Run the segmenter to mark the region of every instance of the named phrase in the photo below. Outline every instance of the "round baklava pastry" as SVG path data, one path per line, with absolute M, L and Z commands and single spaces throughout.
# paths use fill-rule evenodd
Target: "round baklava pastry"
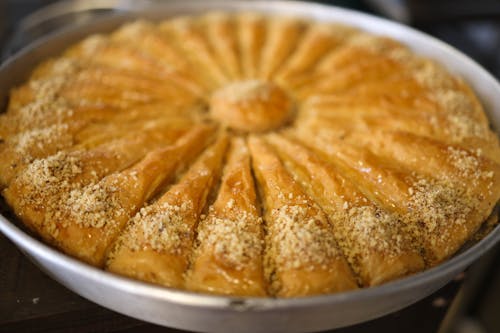
M 224 295 L 286 297 L 333 293 L 381 284 L 433 267 L 453 255 L 478 232 L 500 198 L 500 153 L 498 141 L 475 94 L 465 82 L 430 59 L 419 56 L 397 41 L 342 25 L 248 12 L 235 13 L 211 12 L 203 15 L 175 17 L 156 23 L 136 20 L 107 35 L 93 35 L 75 44 L 59 56 L 40 64 L 25 83 L 11 90 L 8 109 L 0 118 L 0 184 L 3 196 L 17 217 L 38 237 L 71 256 L 114 273 L 169 287 Z

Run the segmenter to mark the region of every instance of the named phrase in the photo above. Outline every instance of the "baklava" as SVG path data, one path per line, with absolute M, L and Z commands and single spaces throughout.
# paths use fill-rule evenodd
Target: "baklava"
M 3 196 L 20 221 L 43 240 L 71 256 L 114 273 L 163 286 L 213 294 L 272 297 L 292 297 L 333 293 L 382 284 L 435 266 L 456 253 L 476 233 L 493 210 L 500 196 L 500 153 L 498 141 L 476 95 L 464 81 L 430 59 L 419 56 L 399 42 L 343 25 L 251 12 L 211 12 L 203 15 L 172 17 L 160 22 L 134 21 L 109 34 L 88 36 L 58 56 L 39 64 L 25 83 L 11 90 L 8 108 L 0 117 L 0 184 Z

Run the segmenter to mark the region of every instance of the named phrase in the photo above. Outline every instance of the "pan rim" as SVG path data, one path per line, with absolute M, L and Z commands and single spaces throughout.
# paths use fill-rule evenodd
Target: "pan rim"
M 94 282 L 116 287 L 117 286 L 125 292 L 176 302 L 183 305 L 192 306 L 200 306 L 212 308 L 224 308 L 236 304 L 240 311 L 243 306 L 245 310 L 258 311 L 273 309 L 283 309 L 295 307 L 318 306 L 324 303 L 330 304 L 348 301 L 357 301 L 391 295 L 426 283 L 455 270 L 457 265 L 469 264 L 492 247 L 500 238 L 500 226 L 495 227 L 486 237 L 468 249 L 437 266 L 409 276 L 388 282 L 378 286 L 362 288 L 355 290 L 330 294 L 291 298 L 255 297 L 222 296 L 218 295 L 204 294 L 161 286 L 121 276 L 90 265 L 55 249 L 23 231 L 2 215 L 0 215 L 0 231 L 6 236 L 23 249 L 34 252 L 41 258 L 57 264 L 64 264 L 67 269 L 75 273 L 83 275 Z
M 500 239 L 500 226 L 496 226 L 486 237 L 468 249 L 456 255 L 437 266 L 415 274 L 377 286 L 340 293 L 293 298 L 279 298 L 233 297 L 202 294 L 159 286 L 120 276 L 89 265 L 58 251 L 22 230 L 4 216 L 0 214 L 0 231 L 29 254 L 33 253 L 47 261 L 59 265 L 64 265 L 68 270 L 109 287 L 119 288 L 125 292 L 184 305 L 216 309 L 220 308 L 253 311 L 261 311 L 318 306 L 337 303 L 351 302 L 389 296 L 417 286 L 421 286 L 455 271 L 459 267 L 464 268 L 495 245 Z M 208 1 L 202 4 L 197 2 L 174 3 L 155 5 L 161 10 L 173 11 L 178 10 L 192 12 L 195 6 L 202 6 L 204 10 L 217 9 L 269 11 L 277 12 L 292 5 L 294 14 L 298 14 L 301 10 L 305 10 L 304 16 L 311 17 L 317 12 L 325 11 L 323 21 L 329 21 L 328 13 L 335 12 L 337 16 L 345 15 L 350 18 L 341 21 L 363 29 L 373 23 L 382 24 L 386 33 L 393 29 L 398 31 L 388 36 L 400 40 L 402 36 L 410 34 L 429 46 L 437 48 L 440 52 L 447 53 L 483 78 L 496 92 L 500 92 L 500 85 L 493 76 L 466 55 L 441 41 L 407 26 L 371 15 L 333 6 L 295 1 L 230 1 Z M 14 63 L 36 51 L 44 43 L 70 33 L 72 29 L 64 29 L 43 38 L 21 50 L 7 59 L 0 67 L 0 79 L 6 70 Z M 493 115 L 488 111 L 492 108 L 483 105 L 491 123 Z M 140 6 L 137 11 L 152 9 Z M 110 20 L 108 16 L 98 19 L 103 21 Z M 356 20 L 361 20 L 364 24 L 358 25 Z M 80 30 L 85 27 L 77 27 L 73 30 Z M 234 304 L 240 304 L 237 309 Z

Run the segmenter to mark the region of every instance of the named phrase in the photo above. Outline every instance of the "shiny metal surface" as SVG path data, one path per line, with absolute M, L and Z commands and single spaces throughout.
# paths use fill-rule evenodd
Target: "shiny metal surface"
M 133 1 L 127 0 L 63 0 L 45 6 L 25 17 L 17 23 L 14 32 L 1 52 L 2 59 L 5 59 L 28 44 L 40 38 L 65 26 L 74 26 L 83 25 L 91 21 L 98 16 L 107 15 L 118 12 L 127 12 L 132 10 L 139 5 L 144 6 L 150 5 L 152 0 L 137 0 Z
M 400 309 L 425 297 L 445 284 L 500 240 L 500 227 L 496 227 L 490 234 L 478 243 L 437 267 L 412 276 L 376 287 L 350 292 L 321 296 L 290 299 L 255 298 L 237 298 L 203 295 L 160 287 L 117 276 L 92 267 L 58 252 L 22 231 L 13 220 L 0 215 L 0 230 L 52 277 L 77 293 L 101 305 L 130 316 L 158 324 L 190 330 L 205 332 L 306 332 L 337 328 L 369 320 Z M 66 46 L 91 33 L 110 31 L 131 18 L 138 17 L 157 19 L 184 13 L 197 13 L 212 9 L 249 10 L 300 16 L 323 21 L 343 22 L 379 34 L 388 35 L 410 46 L 415 52 L 437 60 L 452 72 L 462 76 L 474 89 L 482 101 L 494 127 L 500 129 L 500 86 L 491 75 L 463 54 L 435 39 L 402 25 L 353 11 L 320 5 L 296 2 L 266 1 L 238 2 L 210 2 L 167 3 L 148 8 L 135 6 L 130 13 L 111 16 L 80 27 L 50 36 L 25 49 L 6 62 L 0 69 L 0 111 L 5 104 L 10 88 L 22 82 L 37 63 L 46 58 L 60 53 Z

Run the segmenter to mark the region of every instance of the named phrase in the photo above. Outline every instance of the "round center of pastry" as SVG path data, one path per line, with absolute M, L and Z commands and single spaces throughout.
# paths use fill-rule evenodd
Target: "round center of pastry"
M 283 125 L 289 120 L 292 113 L 292 102 L 284 91 L 276 85 L 272 83 L 258 80 L 249 80 L 247 81 L 235 82 L 216 91 L 212 96 L 210 102 L 212 117 L 229 127 L 233 129 L 248 132 L 261 132 L 275 129 Z

